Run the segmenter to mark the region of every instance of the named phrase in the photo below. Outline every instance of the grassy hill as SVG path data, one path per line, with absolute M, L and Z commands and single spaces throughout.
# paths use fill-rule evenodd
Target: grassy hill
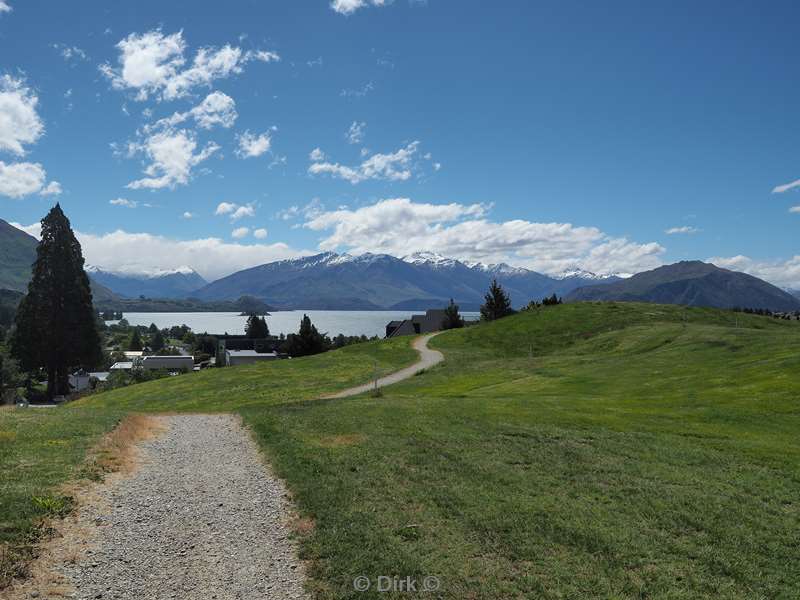
M 0 289 L 5 289 L 22 292 L 27 291 L 27 283 L 30 278 L 31 266 L 36 258 L 36 248 L 38 243 L 35 238 L 0 219 Z
M 0 412 L 1 504 L 23 512 L 33 491 L 66 477 L 91 439 L 127 411 L 237 411 L 251 428 L 277 473 L 288 481 L 303 520 L 301 544 L 319 598 L 357 598 L 352 579 L 362 574 L 436 575 L 447 598 L 790 598 L 800 593 L 800 558 L 795 537 L 800 516 L 800 382 L 800 328 L 797 323 L 716 310 L 647 304 L 575 303 L 528 312 L 490 324 L 444 333 L 431 343 L 445 353 L 446 362 L 413 379 L 386 389 L 384 397 L 321 401 L 312 398 L 367 376 L 374 355 L 386 369 L 411 360 L 406 339 L 356 346 L 321 356 L 157 381 L 94 397 L 48 414 Z M 5 539 L 16 539 L 24 520 L 0 528 Z M 18 443 L 2 445 L 13 430 Z M 59 427 L 78 437 L 60 438 Z

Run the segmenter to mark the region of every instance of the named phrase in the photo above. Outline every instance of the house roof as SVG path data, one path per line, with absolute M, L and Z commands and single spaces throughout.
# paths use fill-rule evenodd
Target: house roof
M 226 353 L 234 357 L 273 357 L 277 356 L 277 352 L 270 352 L 266 353 L 262 352 L 257 352 L 254 350 L 238 350 L 226 349 Z
M 133 362 L 126 362 L 117 362 L 113 364 L 110 368 L 110 370 L 129 370 L 133 368 Z

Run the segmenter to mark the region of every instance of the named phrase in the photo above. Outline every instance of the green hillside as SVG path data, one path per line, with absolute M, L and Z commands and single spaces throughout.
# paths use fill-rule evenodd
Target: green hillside
M 800 559 L 796 536 L 800 515 L 800 381 L 800 330 L 798 323 L 716 310 L 647 304 L 575 303 L 528 312 L 489 324 L 444 333 L 431 343 L 445 353 L 446 362 L 406 382 L 385 389 L 384 396 L 321 401 L 312 398 L 367 376 L 373 355 L 381 357 L 384 368 L 410 361 L 408 340 L 352 347 L 316 357 L 157 381 L 97 396 L 60 410 L 18 418 L 19 412 L 0 412 L 0 465 L 6 479 L 0 503 L 21 510 L 36 484 L 25 474 L 45 471 L 38 457 L 57 453 L 62 464 L 39 482 L 48 486 L 66 474 L 89 439 L 128 410 L 237 411 L 252 429 L 276 472 L 287 481 L 304 521 L 301 548 L 319 598 L 357 598 L 352 581 L 358 574 L 436 575 L 445 598 L 791 598 L 800 595 Z M 88 433 L 55 448 L 43 442 L 64 424 Z M 9 431 L 18 431 L 13 452 L 1 443 Z M 4 537 L 12 540 L 22 521 L 5 526 Z M 429 594 L 386 594 L 380 597 L 433 597 Z M 39 452 L 24 452 L 37 439 Z
M 24 232 L 14 227 L 0 218 L 0 289 L 6 289 L 24 292 L 27 288 L 27 283 L 30 277 L 31 267 L 36 258 L 36 248 L 38 243 L 36 239 Z

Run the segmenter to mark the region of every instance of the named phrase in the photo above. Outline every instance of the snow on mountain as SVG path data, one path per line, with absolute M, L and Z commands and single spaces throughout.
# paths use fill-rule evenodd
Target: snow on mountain
M 443 268 L 452 267 L 460 262 L 455 259 L 449 258 L 437 253 L 431 252 L 418 252 L 402 257 L 402 260 L 410 264 L 419 265 L 426 265 L 438 268 Z
M 86 265 L 85 270 L 90 274 L 101 273 L 135 279 L 152 279 L 165 277 L 173 275 L 199 275 L 194 269 L 188 266 L 181 266 L 171 269 L 167 269 L 155 267 L 151 268 L 145 268 L 138 266 L 121 267 L 116 269 L 108 269 L 95 265 Z

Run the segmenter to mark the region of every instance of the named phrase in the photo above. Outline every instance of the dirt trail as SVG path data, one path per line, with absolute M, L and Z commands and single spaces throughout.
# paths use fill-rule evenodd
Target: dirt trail
M 384 377 L 379 378 L 377 382 L 377 387 L 382 387 L 390 385 L 409 378 L 422 371 L 435 365 L 444 360 L 443 354 L 439 351 L 428 348 L 427 344 L 430 339 L 438 334 L 438 332 L 421 336 L 414 340 L 412 346 L 420 355 L 419 361 L 410 366 Z M 331 395 L 325 396 L 325 398 L 341 398 L 360 394 L 375 389 L 376 385 L 374 380 L 365 384 L 349 388 Z

